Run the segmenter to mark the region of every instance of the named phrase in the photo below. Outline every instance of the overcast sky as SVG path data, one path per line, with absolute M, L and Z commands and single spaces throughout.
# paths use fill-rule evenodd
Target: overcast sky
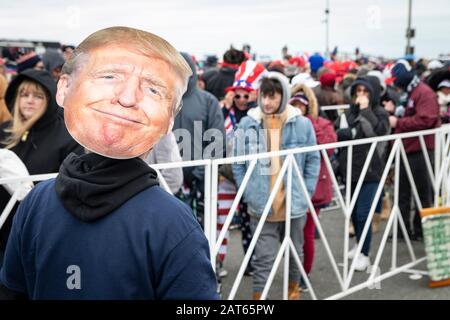
M 325 35 L 324 12 L 326 0 L 248 0 L 244 1 L 230 0 L 226 1 L 186 0 L 147 0 L 143 1 L 121 0 L 96 1 L 90 0 L 20 0 L 14 1 L 0 0 L 0 38 L 59 41 L 63 43 L 76 44 L 92 32 L 107 26 L 122 25 L 140 28 L 157 34 L 171 42 L 177 49 L 190 52 L 199 56 L 212 53 L 221 55 L 232 43 L 239 48 L 245 43 L 249 43 L 258 54 L 279 58 L 282 47 L 287 43 L 290 53 L 320 51 L 325 50 Z M 407 21 L 407 0 L 330 0 L 330 47 L 337 45 L 340 51 L 353 52 L 358 45 L 363 53 L 393 57 L 400 57 L 404 52 L 406 44 L 405 36 Z M 434 57 L 441 53 L 450 54 L 450 0 L 413 0 L 413 14 L 412 25 L 417 31 L 412 43 L 416 49 L 416 56 Z

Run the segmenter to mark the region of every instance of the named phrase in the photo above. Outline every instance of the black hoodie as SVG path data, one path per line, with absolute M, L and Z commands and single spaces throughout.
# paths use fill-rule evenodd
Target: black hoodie
M 4 290 L 9 295 L 23 292 L 31 299 L 100 299 L 104 300 L 143 299 L 198 300 L 218 299 L 216 280 L 210 261 L 208 242 L 200 226 L 193 216 L 192 211 L 183 203 L 156 185 L 156 172 L 140 159 L 116 160 L 92 153 L 79 156 L 72 154 L 62 164 L 58 177 L 43 182 L 36 186 L 24 200 L 17 212 L 6 251 L 3 268 L 0 272 L 0 298 Z
M 55 189 L 61 201 L 66 209 L 78 219 L 87 222 L 91 222 L 101 218 L 115 210 L 135 195 L 145 189 L 158 184 L 156 171 L 151 168 L 142 160 L 137 158 L 122 160 L 107 158 L 97 154 L 91 153 L 80 156 L 71 153 L 64 161 L 60 168 L 59 173 L 55 181 Z
M 223 99 L 226 94 L 225 89 L 232 86 L 234 81 L 235 75 L 238 69 L 227 66 L 217 69 L 213 69 L 208 71 L 203 74 L 202 78 L 205 83 L 205 90 L 211 93 L 219 100 Z
M 339 117 L 336 122 L 336 131 L 339 141 L 368 138 L 389 134 L 390 130 L 388 114 L 380 105 L 380 98 L 381 88 L 378 78 L 371 76 L 366 76 L 355 79 L 351 87 L 351 95 L 354 96 L 358 85 L 364 86 L 369 92 L 369 107 L 361 110 L 358 104 L 351 104 L 350 109 L 345 112 L 349 127 L 348 129 L 339 129 L 343 117 Z M 380 180 L 385 163 L 385 159 L 386 143 L 378 143 L 367 172 L 364 181 L 371 182 L 376 182 Z M 356 182 L 359 178 L 370 148 L 370 144 L 364 144 L 362 145 L 354 146 L 353 150 L 352 167 L 352 181 Z M 344 179 L 346 178 L 347 148 L 339 148 L 339 172 Z M 352 128 L 355 134 L 351 133 Z
M 60 166 L 64 159 L 72 152 L 80 154 L 83 153 L 83 148 L 75 142 L 69 134 L 64 124 L 64 120 L 58 111 L 59 107 L 56 102 L 55 98 L 56 92 L 56 83 L 48 72 L 32 69 L 28 69 L 17 76 L 10 84 L 5 95 L 5 101 L 10 111 L 13 110 L 17 89 L 24 80 L 32 80 L 42 85 L 47 93 L 48 101 L 47 109 L 38 121 L 31 128 L 25 141 L 21 141 L 11 149 L 23 162 L 31 175 L 58 172 Z M 0 249 L 3 249 L 6 243 L 15 210 L 12 211 L 0 232 Z M 9 193 L 0 185 L 0 212 L 3 210 L 10 198 Z M 10 134 L 5 131 L 12 123 L 7 121 L 0 126 L 0 147 L 5 147 L 2 143 Z

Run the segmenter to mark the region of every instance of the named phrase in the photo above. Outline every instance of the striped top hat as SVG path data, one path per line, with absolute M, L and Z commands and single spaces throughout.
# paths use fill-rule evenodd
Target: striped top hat
M 227 88 L 226 91 L 233 91 L 237 89 L 242 89 L 250 92 L 259 88 L 259 81 L 267 72 L 263 65 L 251 60 L 249 60 L 242 63 L 237 71 L 235 75 L 235 80 L 232 86 Z

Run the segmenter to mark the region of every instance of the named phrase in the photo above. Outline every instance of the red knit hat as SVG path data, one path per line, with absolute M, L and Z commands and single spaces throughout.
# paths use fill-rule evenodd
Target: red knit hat
M 336 75 L 332 73 L 325 73 L 320 76 L 320 82 L 323 87 L 334 87 L 336 80 Z
M 290 58 L 288 62 L 292 65 L 296 65 L 298 67 L 304 67 L 306 63 L 304 59 L 301 57 L 294 57 Z

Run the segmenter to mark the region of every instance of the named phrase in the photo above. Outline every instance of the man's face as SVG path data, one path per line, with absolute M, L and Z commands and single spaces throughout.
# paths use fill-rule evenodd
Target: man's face
M 159 139 L 170 130 L 173 120 L 173 108 L 175 96 L 175 89 L 180 86 L 181 81 L 174 73 L 170 66 L 163 60 L 146 56 L 125 44 L 118 48 L 109 46 L 92 50 L 87 56 L 86 62 L 72 75 L 62 75 L 58 85 L 57 101 L 64 109 L 65 122 L 69 132 L 75 140 L 89 150 L 111 158 L 127 159 L 140 156 L 150 150 Z
M 43 62 L 44 61 L 40 61 L 32 68 L 36 70 L 41 70 L 41 71 L 45 70 L 45 66 Z
M 250 100 L 250 95 L 248 91 L 241 89 L 236 89 L 234 92 L 234 101 L 237 108 L 242 111 L 247 109 L 247 105 Z
M 267 94 L 263 95 L 262 98 L 262 105 L 264 113 L 269 114 L 274 114 L 279 109 L 282 98 L 282 96 L 279 92 L 275 92 L 275 93 L 271 95 Z
M 51 73 L 52 73 L 52 75 L 56 82 L 58 81 L 61 75 L 62 67 L 61 65 L 60 67 L 54 68 Z

